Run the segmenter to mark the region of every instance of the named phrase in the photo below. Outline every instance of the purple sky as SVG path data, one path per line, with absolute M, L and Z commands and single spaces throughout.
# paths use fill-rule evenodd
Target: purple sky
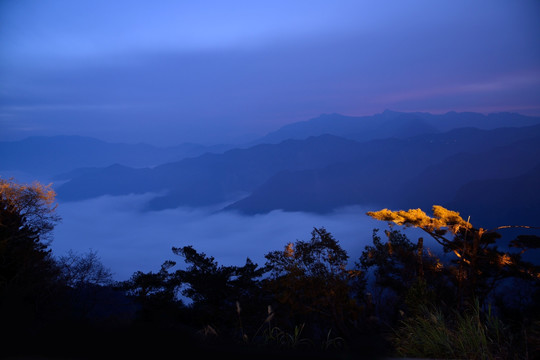
M 540 116 L 540 1 L 313 1 L 222 1 L 48 0 L 44 1 L 4 0 L 0 2 L 0 140 L 13 140 L 32 135 L 75 134 L 93 136 L 107 140 L 168 145 L 187 141 L 208 143 L 245 141 L 289 123 L 335 112 L 350 115 L 369 115 L 383 110 L 445 112 L 450 110 L 487 112 L 510 111 Z

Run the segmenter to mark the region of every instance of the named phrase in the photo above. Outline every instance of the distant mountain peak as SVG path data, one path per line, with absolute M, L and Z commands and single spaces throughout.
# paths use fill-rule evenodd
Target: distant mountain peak
M 387 109 L 386 109 L 380 114 L 383 115 L 387 116 L 390 115 L 399 115 L 404 113 L 402 112 L 398 112 L 393 110 Z

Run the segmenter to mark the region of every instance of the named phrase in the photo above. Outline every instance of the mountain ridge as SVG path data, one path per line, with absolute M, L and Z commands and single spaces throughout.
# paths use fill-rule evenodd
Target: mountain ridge
M 258 183 L 275 172 L 291 166 L 298 169 L 332 162 L 338 154 L 345 157 L 351 155 L 351 147 L 356 146 L 356 142 L 328 135 L 310 139 L 304 141 L 290 140 L 284 142 L 280 145 L 268 144 L 260 144 L 248 149 L 233 149 L 220 154 L 212 154 L 208 153 L 195 158 L 188 158 L 172 163 L 163 164 L 152 169 L 145 169 L 149 175 L 142 180 L 132 177 L 131 171 L 119 177 L 116 182 L 121 183 L 128 181 L 132 184 L 139 183 L 140 189 L 139 193 L 174 189 L 185 190 L 185 196 L 193 196 L 196 188 L 203 192 L 208 191 L 210 185 L 223 192 L 234 192 L 250 190 L 253 182 Z M 87 197 L 84 189 L 106 183 L 94 177 L 89 181 L 86 176 L 71 180 L 58 188 L 59 198 L 66 200 L 80 200 Z M 210 193 L 205 196 L 208 200 L 198 204 L 187 205 L 206 205 L 208 201 L 219 202 L 224 199 L 212 200 Z M 102 188 L 101 192 L 109 194 L 119 194 L 118 192 Z M 111 169 L 104 169 L 102 176 L 108 178 Z M 332 152 L 328 153 L 331 148 Z
M 263 213 L 276 209 L 288 211 L 308 211 L 315 208 L 317 212 L 328 212 L 338 207 L 360 204 L 372 204 L 377 203 L 382 206 L 394 206 L 402 208 L 417 207 L 429 208 L 434 203 L 447 203 L 452 199 L 459 187 L 472 180 L 497 178 L 522 174 L 534 167 L 540 153 L 540 125 L 521 129 L 522 139 L 512 142 L 517 136 L 508 130 L 474 131 L 478 137 L 486 137 L 486 142 L 505 133 L 509 135 L 506 143 L 500 142 L 491 147 L 477 146 L 475 138 L 469 138 L 468 152 L 458 151 L 451 155 L 453 142 L 427 142 L 431 147 L 425 147 L 423 152 L 414 148 L 419 144 L 400 140 L 373 141 L 387 148 L 388 152 L 382 153 L 369 164 L 364 159 L 347 163 L 335 163 L 326 168 L 291 172 L 282 172 L 274 176 L 250 195 L 226 207 L 227 210 L 234 210 L 249 214 Z M 430 152 L 448 152 L 442 159 L 435 155 L 430 158 Z M 280 189 L 286 189 L 288 196 L 279 196 Z M 455 130 L 446 134 L 463 133 L 463 131 Z M 505 162 L 496 166 L 500 160 Z
M 528 142 L 534 146 L 526 150 L 532 156 L 536 156 L 540 151 L 535 145 L 540 134 L 540 125 L 520 128 L 503 128 L 491 130 L 468 128 L 455 129 L 444 133 L 426 134 L 404 139 L 391 138 L 360 142 L 331 135 L 323 135 L 302 140 L 287 140 L 279 144 L 261 144 L 245 149 L 233 149 L 220 154 L 207 154 L 147 169 L 132 170 L 119 168 L 119 173 L 113 174 L 111 169 L 105 169 L 103 174 L 94 174 L 94 177 L 83 176 L 58 187 L 60 200 L 79 200 L 101 195 L 123 195 L 131 193 L 158 192 L 167 194 L 156 197 L 148 203 L 147 210 L 159 210 L 181 206 L 204 206 L 230 201 L 239 194 L 244 193 L 249 195 L 225 207 L 226 211 L 232 210 L 250 214 L 282 209 L 289 211 L 327 212 L 337 207 L 352 205 L 389 206 L 397 203 L 395 198 L 400 196 L 398 189 L 406 185 L 406 181 L 412 181 L 432 166 L 438 166 L 454 156 L 459 160 L 454 163 L 460 164 L 459 156 L 469 157 L 475 161 L 482 161 L 468 155 L 485 152 L 489 158 L 489 150 L 503 146 L 515 147 L 512 143 L 518 141 Z M 85 192 L 89 188 L 99 188 L 100 184 L 106 185 L 98 191 Z M 421 194 L 423 187 L 430 185 L 428 181 L 415 192 Z M 281 206 L 280 201 L 288 201 L 291 206 Z M 246 206 L 247 201 L 254 201 L 255 205 Z M 265 190 L 268 195 L 260 196 Z
M 66 175 L 77 168 L 105 167 L 117 163 L 132 167 L 147 167 L 188 157 L 197 156 L 206 152 L 218 152 L 228 149 L 228 145 L 218 145 L 210 147 L 191 143 L 186 143 L 171 147 L 159 147 L 143 143 L 132 144 L 124 143 L 113 143 L 90 137 L 74 135 L 57 135 L 55 136 L 33 136 L 21 140 L 0 142 L 0 154 L 8 154 L 12 156 L 4 156 L 0 164 L 0 171 L 21 171 L 52 178 L 59 174 Z
M 61 140 L 36 156 L 31 146 L 0 162 L 0 171 L 10 162 L 28 169 L 39 159 L 47 159 L 45 167 L 50 171 L 58 161 L 69 159 L 68 164 L 59 164 L 66 168 L 70 164 L 78 164 L 77 169 L 70 169 L 54 179 L 66 181 L 55 186 L 60 201 L 77 201 L 105 195 L 156 194 L 147 203 L 146 210 L 155 211 L 183 206 L 196 207 L 229 203 L 222 210 L 250 214 L 282 209 L 287 211 L 327 212 L 340 207 L 352 205 L 374 206 L 429 207 L 435 202 L 452 204 L 455 196 L 471 182 L 495 180 L 525 174 L 540 156 L 540 118 L 501 113 L 489 115 L 451 112 L 441 115 L 385 111 L 363 119 L 377 119 L 378 123 L 367 121 L 364 128 L 375 126 L 371 131 L 357 135 L 350 128 L 357 119 L 337 114 L 332 114 L 290 125 L 288 130 L 313 124 L 319 125 L 308 128 L 315 133 L 334 128 L 334 132 L 346 131 L 345 136 L 325 133 L 301 139 L 288 138 L 277 143 L 264 142 L 232 148 L 222 147 L 220 151 L 198 153 L 178 160 L 138 167 L 130 166 L 119 156 L 127 150 L 107 152 L 100 140 L 75 137 L 61 137 L 37 140 L 50 144 L 55 139 Z M 76 148 L 91 144 L 83 153 L 93 161 L 105 161 L 105 166 L 83 166 L 88 159 Z M 516 125 L 487 129 L 479 128 L 481 124 L 500 125 Z M 141 151 L 151 151 L 155 147 L 139 144 L 134 146 Z M 136 160 L 148 163 L 148 154 Z M 92 152 L 97 143 L 101 148 L 100 152 Z M 131 151 L 128 156 L 135 157 L 140 153 Z M 342 127 L 331 119 L 343 121 Z M 469 126 L 455 128 L 461 122 Z M 5 150 L 4 143 L 0 143 L 0 151 Z M 437 121 L 439 128 L 432 126 Z M 73 148 L 65 147 L 69 142 Z M 519 126 L 528 123 L 536 125 Z
M 378 114 L 363 116 L 349 116 L 336 113 L 324 114 L 308 120 L 287 124 L 257 140 L 256 143 L 277 143 L 286 139 L 304 139 L 310 136 L 316 136 L 325 133 L 361 141 L 392 137 L 404 138 L 412 136 L 439 132 L 443 132 L 462 127 L 474 127 L 487 130 L 502 127 L 518 127 L 529 126 L 540 123 L 540 117 L 534 117 L 513 113 L 493 113 L 485 115 L 480 113 L 451 111 L 444 114 L 434 114 L 423 112 L 399 112 L 387 110 Z

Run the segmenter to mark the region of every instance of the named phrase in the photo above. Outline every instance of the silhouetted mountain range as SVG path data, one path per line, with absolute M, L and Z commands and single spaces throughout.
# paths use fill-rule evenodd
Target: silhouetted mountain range
M 303 140 L 287 140 L 280 144 L 264 144 L 245 149 L 234 149 L 221 154 L 208 154 L 158 166 L 151 169 L 134 169 L 118 166 L 109 167 L 93 173 L 73 179 L 58 189 L 60 197 L 65 200 L 79 200 L 105 194 L 116 195 L 133 193 L 156 192 L 167 191 L 168 195 L 155 199 L 150 206 L 153 210 L 181 206 L 202 206 L 227 201 L 238 194 L 252 191 L 274 174 L 285 169 L 305 169 L 322 167 L 341 159 L 350 160 L 356 153 L 357 142 L 324 134 L 320 137 Z
M 348 205 L 362 205 L 374 208 L 422 208 L 428 210 L 434 203 L 468 212 L 479 217 L 482 211 L 496 211 L 510 220 L 528 209 L 539 218 L 540 212 L 536 198 L 540 192 L 538 167 L 540 163 L 540 118 L 505 113 L 489 115 L 470 113 L 451 113 L 440 115 L 421 113 L 400 113 L 387 111 L 370 117 L 350 117 L 334 114 L 286 126 L 260 140 L 269 142 L 222 152 L 226 147 L 209 148 L 193 145 L 186 145 L 169 149 L 161 149 L 145 145 L 109 144 L 87 138 L 61 137 L 0 144 L 1 151 L 11 151 L 17 155 L 4 162 L 0 167 L 35 171 L 72 170 L 61 177 L 70 180 L 56 188 L 62 201 L 76 201 L 104 195 L 140 194 L 149 192 L 160 194 L 147 204 L 148 211 L 184 206 L 194 207 L 230 203 L 224 209 L 248 214 L 265 213 L 276 209 L 325 213 Z M 33 154 L 39 143 L 44 150 L 39 154 Z
M 482 179 L 498 179 L 524 174 L 540 163 L 540 125 L 531 127 L 490 130 L 462 129 L 436 135 L 427 135 L 403 140 L 397 139 L 378 140 L 365 143 L 364 156 L 349 162 L 336 163 L 324 168 L 282 172 L 272 177 L 249 196 L 227 207 L 249 213 L 262 213 L 277 209 L 292 211 L 310 211 L 327 212 L 337 207 L 360 204 L 374 207 L 417 208 L 430 209 L 433 204 L 446 205 L 452 201 L 461 187 L 472 181 Z M 538 186 L 528 191 L 540 190 Z
M 258 140 L 259 143 L 277 143 L 289 139 L 305 139 L 312 136 L 330 134 L 359 141 L 389 138 L 405 138 L 424 134 L 442 132 L 464 127 L 472 127 L 480 129 L 493 129 L 503 127 L 515 127 L 530 126 L 539 123 L 539 118 L 525 116 L 513 113 L 499 113 L 486 115 L 468 112 L 461 113 L 453 112 L 437 115 L 417 112 L 413 113 L 405 113 L 386 110 L 382 113 L 369 116 L 356 117 L 337 114 L 325 114 L 310 120 L 293 123 L 282 127 Z
M 68 178 L 72 177 L 71 171 L 78 168 L 104 167 L 117 163 L 133 167 L 147 167 L 178 160 L 188 157 L 197 156 L 207 152 L 221 152 L 229 148 L 226 144 L 209 147 L 197 144 L 187 143 L 172 147 L 162 148 L 146 144 L 132 144 L 110 143 L 88 137 L 74 136 L 53 136 L 51 137 L 31 137 L 20 141 L 0 142 L 0 152 L 3 156 L 0 162 L 0 171 L 19 171 L 41 176 L 49 176 L 63 174 L 57 178 Z

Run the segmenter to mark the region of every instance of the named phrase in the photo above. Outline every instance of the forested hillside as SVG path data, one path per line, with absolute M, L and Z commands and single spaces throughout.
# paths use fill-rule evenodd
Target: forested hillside
M 394 356 L 483 359 L 533 359 L 539 355 L 540 323 L 540 266 L 523 260 L 523 253 L 538 251 L 540 237 L 529 234 L 527 226 L 517 227 L 523 234 L 505 245 L 512 251 L 501 250 L 496 242 L 506 227 L 488 230 L 466 220 L 457 212 L 433 205 L 431 216 L 419 209 L 404 211 L 381 210 L 369 212 L 367 216 L 399 226 L 419 228 L 437 244 L 437 248 L 426 246 L 423 238 L 410 239 L 397 228 L 382 232 L 374 229 L 371 242 L 357 259 L 353 259 L 326 228 L 314 228 L 310 239 L 291 241 L 265 255 L 266 264 L 257 264 L 247 258 L 244 265 L 225 265 L 191 245 L 172 247 L 171 257 L 163 260 L 161 268 L 149 272 L 137 271 L 129 279 L 114 281 L 95 253 L 58 255 L 50 252 L 51 233 L 58 221 L 53 189 L 39 184 L 27 185 L 1 180 L 0 185 L 0 320 L 8 331 L 4 336 L 3 355 L 11 356 L 84 358 L 89 357 L 145 357 L 168 356 L 179 350 L 202 357 L 225 356 L 262 359 L 289 358 L 331 359 L 347 357 L 372 359 Z

